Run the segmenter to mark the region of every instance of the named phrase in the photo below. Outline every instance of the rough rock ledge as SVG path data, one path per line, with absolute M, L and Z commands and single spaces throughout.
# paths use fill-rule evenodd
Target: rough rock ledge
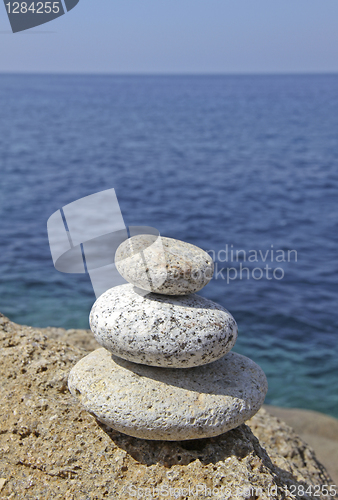
M 0 314 L 1 388 L 0 445 L 0 499 L 58 499 L 72 500 L 154 498 L 174 498 L 180 500 L 227 498 L 249 500 L 281 499 L 338 498 L 328 495 L 314 496 L 314 485 L 331 485 L 332 481 L 309 447 L 287 426 L 262 409 L 248 423 L 215 438 L 176 442 L 142 440 L 124 435 L 100 424 L 77 404 L 67 389 L 67 377 L 72 366 L 90 350 L 96 347 L 89 332 L 81 331 L 66 332 L 60 329 L 39 329 L 16 325 Z M 173 493 L 157 496 L 157 489 L 161 489 Z M 309 490 L 312 485 L 312 494 L 300 494 L 305 490 Z M 88 348 L 74 347 L 73 342 Z

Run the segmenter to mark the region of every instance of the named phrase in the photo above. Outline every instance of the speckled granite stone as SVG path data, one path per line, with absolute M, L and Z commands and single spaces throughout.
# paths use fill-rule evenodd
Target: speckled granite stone
M 228 311 L 221 306 L 209 300 L 194 294 L 188 296 L 172 297 L 151 293 L 144 297 L 138 293 L 130 283 L 112 288 L 99 297 L 93 306 L 90 315 L 90 326 L 97 342 L 117 356 L 138 363 L 161 367 L 179 367 L 184 368 L 206 364 L 216 360 L 231 350 L 237 340 L 237 326 L 235 321 Z
M 115 254 L 115 262 L 117 269 L 125 280 L 144 290 L 170 295 L 184 295 L 201 290 L 212 278 L 214 267 L 211 257 L 204 251 L 194 245 L 175 239 L 150 235 L 138 235 L 127 240 L 120 245 Z
M 236 427 L 252 417 L 262 405 L 267 391 L 267 381 L 262 369 L 250 359 L 236 353 L 230 353 L 210 365 L 183 370 L 179 369 L 164 369 L 132 363 L 113 356 L 106 350 L 101 348 L 91 353 L 77 363 L 70 372 L 68 383 L 71 393 L 78 398 L 85 409 L 95 415 L 100 421 L 114 429 L 134 437 L 157 440 L 184 440 L 216 436 Z

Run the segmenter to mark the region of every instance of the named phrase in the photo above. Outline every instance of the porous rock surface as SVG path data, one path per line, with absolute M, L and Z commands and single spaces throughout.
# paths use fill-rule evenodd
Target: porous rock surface
M 144 290 L 171 295 L 182 295 L 197 292 L 207 285 L 213 276 L 214 266 L 212 259 L 205 251 L 196 246 L 186 242 L 166 237 L 158 237 L 151 235 L 137 235 L 123 242 L 118 248 L 115 255 L 116 268 L 125 280 Z
M 124 284 L 110 289 L 100 296 L 94 304 L 90 314 L 90 325 L 97 342 L 117 356 L 127 360 L 152 366 L 184 368 L 202 365 L 217 360 L 232 349 L 237 339 L 237 325 L 231 314 L 219 304 L 195 294 L 177 297 L 171 297 L 151 293 L 145 296 L 139 294 L 131 284 Z
M 12 323 L 0 315 L 1 392 L 0 437 L 0 498 L 15 500 L 88 500 L 114 499 L 129 500 L 147 492 L 146 488 L 175 488 L 174 495 L 161 498 L 175 498 L 179 500 L 208 499 L 218 498 L 209 489 L 224 490 L 219 498 L 269 500 L 309 499 L 308 495 L 301 496 L 288 493 L 291 487 L 332 484 L 325 470 L 318 462 L 312 450 L 303 443 L 289 427 L 260 410 L 250 422 L 216 438 L 180 442 L 150 441 L 129 437 L 100 424 L 79 405 L 67 390 L 67 377 L 72 366 L 86 354 L 85 350 L 48 337 L 56 330 L 24 327 Z M 277 492 L 269 497 L 267 493 L 272 486 L 277 487 Z M 197 485 L 202 485 L 203 493 L 196 494 Z M 83 344 L 90 333 L 83 331 Z M 73 337 L 64 332 L 69 343 Z M 59 328 L 57 332 L 59 340 L 63 337 Z M 79 341 L 82 332 L 73 335 Z M 323 495 L 312 498 L 334 498 Z
M 252 417 L 262 405 L 267 391 L 267 379 L 261 368 L 249 358 L 233 352 L 206 366 L 190 368 L 185 370 L 153 367 L 132 363 L 112 356 L 110 352 L 102 348 L 94 351 L 78 362 L 72 369 L 69 376 L 68 385 L 73 395 L 78 398 L 87 411 L 91 412 L 103 423 L 119 431 L 138 438 L 174 441 L 210 437 L 216 436 L 236 427 Z

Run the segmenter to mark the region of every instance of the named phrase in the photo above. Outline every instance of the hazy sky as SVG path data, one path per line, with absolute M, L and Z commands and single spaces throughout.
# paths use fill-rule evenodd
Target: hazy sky
M 131 73 L 233 73 L 282 72 L 338 72 L 338 0 L 80 0 L 79 4 L 67 14 L 51 22 L 29 31 L 12 35 L 4 6 L 0 5 L 0 71 L 86 72 Z

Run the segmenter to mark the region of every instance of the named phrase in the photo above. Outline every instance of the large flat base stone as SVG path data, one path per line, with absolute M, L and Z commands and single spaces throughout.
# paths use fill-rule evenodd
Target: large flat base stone
M 68 383 L 71 393 L 79 399 L 86 410 L 95 415 L 98 420 L 114 429 L 134 437 L 157 440 L 184 440 L 216 436 L 236 427 L 252 417 L 262 405 L 267 391 L 267 381 L 264 373 L 258 365 L 248 358 L 233 352 L 210 364 L 198 367 L 183 369 L 160 368 L 137 364 L 115 357 L 108 351 L 103 348 L 94 351 L 78 362 L 70 372 Z

